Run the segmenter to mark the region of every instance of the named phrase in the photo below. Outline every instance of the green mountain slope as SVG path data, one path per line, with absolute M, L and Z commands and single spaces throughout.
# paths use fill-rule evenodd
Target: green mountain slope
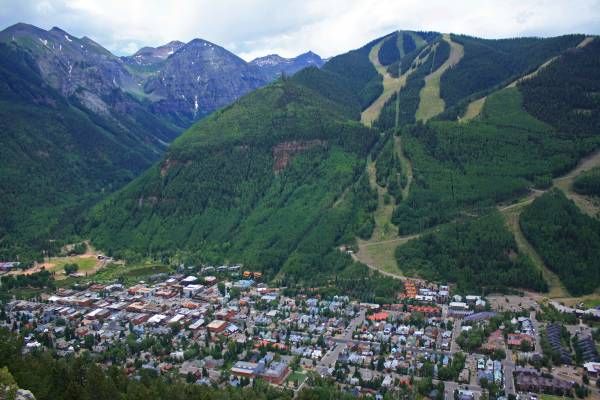
M 514 87 L 497 90 L 488 96 L 479 118 L 466 123 L 438 120 L 412 125 L 423 78 L 445 62 L 449 48 L 433 34 L 397 53 L 390 46 L 380 46 L 378 57 L 393 66 L 399 56 L 412 60 L 414 77 L 406 86 L 415 99 L 411 118 L 402 119 L 402 151 L 411 161 L 414 178 L 403 197 L 394 185 L 404 185 L 388 136 L 381 135 L 395 115 L 382 114 L 377 129 L 366 128 L 357 121 L 373 94 L 381 93 L 381 78 L 368 59 L 374 46 L 394 40 L 399 47 L 398 32 L 331 60 L 321 70 L 309 69 L 250 94 L 192 127 L 172 144 L 165 157 L 142 176 L 94 208 L 88 228 L 94 243 L 112 254 L 131 260 L 147 257 L 189 262 L 241 262 L 293 286 L 298 283 L 320 287 L 335 278 L 337 286 L 355 290 L 366 270 L 338 252 L 337 246 L 354 243 L 355 237 L 370 238 L 375 225 L 373 215 L 379 198 L 365 171 L 367 157 L 373 157 L 376 179 L 391 184 L 396 202 L 392 221 L 403 235 L 464 218 L 485 215 L 500 202 L 512 200 L 570 168 L 600 143 L 593 129 L 595 119 L 579 109 L 583 97 L 588 97 L 595 84 L 584 81 L 598 54 L 595 41 L 583 48 L 567 52 L 538 74 Z M 500 246 L 503 254 L 477 254 L 491 270 L 500 264 L 506 276 L 493 278 L 486 287 L 512 285 L 520 272 L 529 278 L 522 285 L 539 290 L 546 288 L 542 278 L 526 259 L 519 256 L 507 230 L 492 216 L 457 226 L 466 238 L 490 229 L 489 247 Z M 521 72 L 526 73 L 543 58 L 552 56 L 582 38 L 549 39 L 548 45 L 536 40 L 512 43 L 530 43 L 529 48 L 542 48 L 507 76 L 499 74 L 486 85 L 491 88 Z M 560 76 L 554 95 L 570 90 L 559 113 L 570 113 L 580 128 L 574 133 L 543 112 L 546 96 L 534 95 L 537 85 L 550 86 Z M 443 275 L 427 259 L 428 250 L 410 268 L 469 287 L 463 277 L 477 273 L 483 280 L 488 270 L 471 271 L 457 260 Z M 374 289 L 368 295 L 382 298 L 391 293 L 374 278 L 360 284 Z M 459 257 L 471 254 L 474 249 L 461 242 L 444 250 Z M 427 43 L 434 44 L 440 58 L 433 57 Z M 462 59 L 441 76 L 461 68 Z
M 600 222 L 582 213 L 573 202 L 567 199 L 562 192 L 555 190 L 545 194 L 533 202 L 523 213 L 520 220 L 520 225 L 529 242 L 534 246 L 548 267 L 558 275 L 570 293 L 574 295 L 591 294 L 600 287 Z
M 565 172 L 574 166 L 581 157 L 597 148 L 600 141 L 598 134 L 598 103 L 592 99 L 600 80 L 596 73 L 600 66 L 600 46 L 597 39 L 583 48 L 569 51 L 532 78 L 521 83 L 515 88 L 507 88 L 488 96 L 481 117 L 468 123 L 434 121 L 424 125 L 416 125 L 406 129 L 405 147 L 415 172 L 414 184 L 408 199 L 399 205 L 394 214 L 394 223 L 398 225 L 401 233 L 410 233 L 451 220 L 462 210 L 478 213 L 500 201 L 507 201 L 525 193 L 529 187 L 549 182 L 550 178 Z M 555 99 L 554 112 L 548 112 L 550 105 Z
M 546 291 L 547 287 L 540 272 L 536 270 L 529 260 L 519 255 L 515 240 L 504 225 L 504 221 L 500 213 L 494 212 L 482 218 L 461 222 L 409 242 L 405 245 L 397 248 L 396 253 L 398 264 L 402 270 L 408 273 L 416 273 L 427 279 L 448 281 L 457 283 L 459 290 L 465 292 L 487 290 L 503 290 L 507 287 L 515 287 Z
M 123 117 L 119 119 L 100 113 L 94 113 L 75 99 L 67 99 L 47 84 L 30 52 L 22 48 L 0 44 L 0 134 L 2 138 L 0 173 L 0 259 L 14 259 L 18 256 L 23 261 L 39 258 L 42 250 L 53 251 L 70 235 L 77 232 L 82 224 L 79 218 L 82 212 L 107 192 L 115 190 L 143 171 L 157 159 L 164 147 L 160 138 L 167 139 L 174 131 L 144 111 L 141 105 L 123 110 Z M 114 91 L 113 99 L 125 95 Z
M 475 94 L 481 95 L 490 90 L 509 83 L 519 77 L 534 70 L 546 61 L 566 50 L 574 47 L 585 37 L 581 35 L 568 35 L 551 38 L 524 38 L 489 40 L 460 35 L 451 35 L 452 40 L 463 46 L 465 55 L 456 67 L 447 71 L 441 78 L 440 93 L 447 106 L 452 106 Z
M 546 39 L 528 38 L 489 40 L 459 35 L 449 35 L 450 40 L 463 47 L 464 55 L 456 64 L 441 74 L 439 85 L 440 96 L 447 108 L 440 118 L 454 120 L 463 113 L 469 101 L 493 92 L 535 69 L 545 62 L 581 42 L 584 35 L 569 35 Z M 425 85 L 425 76 L 438 69 L 448 58 L 450 49 L 447 42 L 438 35 L 429 40 L 426 47 L 418 47 L 403 57 L 401 65 L 397 62 L 389 66 L 389 71 L 397 75 L 399 66 L 404 74 L 412 68 L 413 72 L 408 75 L 407 82 L 398 95 L 391 98 L 384 107 L 377 125 L 382 129 L 388 129 L 394 126 L 396 103 L 399 96 L 399 120 L 401 124 L 414 124 L 416 114 L 420 101 L 420 91 Z
M 319 274 L 329 275 L 349 264 L 333 247 L 351 240 L 362 227 L 371 223 L 365 207 L 371 194 L 365 181 L 357 178 L 363 174 L 366 156 L 378 135 L 352 118 L 358 116 L 293 79 L 280 81 L 254 92 L 197 124 L 175 141 L 162 161 L 125 188 L 94 209 L 90 231 L 95 244 L 120 256 L 151 255 L 173 255 L 177 250 L 197 260 L 215 261 L 226 259 L 241 262 L 274 275 L 281 269 L 289 276 L 304 280 L 316 279 Z M 315 275 L 307 274 L 306 268 L 311 268 Z

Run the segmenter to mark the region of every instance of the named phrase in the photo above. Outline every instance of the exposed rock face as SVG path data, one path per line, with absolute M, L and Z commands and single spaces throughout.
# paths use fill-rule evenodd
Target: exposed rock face
M 327 142 L 316 139 L 315 140 L 303 141 L 290 141 L 282 142 L 274 146 L 272 150 L 274 159 L 273 170 L 277 173 L 283 170 L 289 163 L 294 155 L 318 146 L 324 146 Z
M 325 62 L 322 58 L 313 52 L 309 51 L 294 58 L 285 58 L 275 54 L 257 58 L 251 61 L 250 64 L 260 68 L 269 79 L 275 79 L 281 75 L 282 73 L 286 75 L 292 75 L 296 72 L 306 67 L 313 66 L 320 68 Z
M 152 109 L 159 114 L 175 115 L 182 120 L 192 122 L 222 107 L 231 103 L 241 96 L 267 83 L 267 79 L 258 68 L 250 65 L 232 53 L 212 43 L 200 39 L 196 39 L 183 46 L 168 58 L 160 70 L 145 81 L 143 85 L 144 92 L 156 100 L 152 105 Z
M 112 123 L 125 127 L 130 127 L 143 120 L 151 120 L 155 118 L 147 107 L 128 93 L 136 87 L 137 79 L 126 67 L 123 61 L 87 37 L 77 38 L 56 27 L 48 31 L 26 24 L 16 24 L 0 32 L 0 43 L 27 53 L 34 61 L 42 79 L 74 105 L 106 118 Z M 172 140 L 179 132 L 174 129 L 154 129 L 148 140 L 156 142 L 156 146 L 164 148 L 164 143 Z
M 42 76 L 47 83 L 66 97 L 75 100 L 93 113 L 112 118 L 118 123 L 126 125 L 122 120 L 136 114 L 152 113 L 156 117 L 163 119 L 183 130 L 199 119 L 231 103 L 243 95 L 274 80 L 283 72 L 290 75 L 306 66 L 321 66 L 324 61 L 311 51 L 290 60 L 274 55 L 260 58 L 248 63 L 222 47 L 201 39 L 195 39 L 186 44 L 178 41 L 173 41 L 158 47 L 144 47 L 131 56 L 117 57 L 87 37 L 77 38 L 56 27 L 48 31 L 26 24 L 16 24 L 0 32 L 0 43 L 25 49 L 35 61 Z M 172 140 L 173 136 L 169 134 L 158 138 L 165 142 Z
M 186 44 L 179 41 L 172 41 L 162 46 L 156 47 L 144 47 L 139 50 L 132 56 L 122 57 L 122 59 L 125 63 L 134 65 L 147 66 L 154 65 L 163 61 L 164 61 L 178 50 Z
M 120 59 L 87 37 L 77 38 L 56 27 L 48 31 L 26 24 L 15 24 L 0 33 L 0 42 L 26 48 L 34 58 L 44 78 L 56 89 L 64 95 L 69 96 L 83 89 L 102 95 L 133 82 L 133 77 L 127 70 Z

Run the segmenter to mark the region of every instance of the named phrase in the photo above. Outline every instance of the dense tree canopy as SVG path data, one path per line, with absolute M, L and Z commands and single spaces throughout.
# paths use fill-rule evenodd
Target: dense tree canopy
M 453 282 L 457 284 L 459 291 L 479 293 L 483 290 L 505 290 L 509 287 L 517 287 L 545 291 L 547 286 L 540 273 L 525 256 L 519 255 L 514 238 L 505 226 L 502 217 L 497 211 L 483 217 L 456 223 L 397 247 L 396 256 L 400 270 L 416 274 L 426 279 Z
M 576 178 L 573 183 L 573 189 L 578 193 L 585 195 L 600 196 L 600 167 L 597 167 L 583 173 Z
M 567 199 L 561 191 L 554 190 L 537 199 L 521 214 L 520 224 L 524 234 L 541 256 L 548 267 L 558 275 L 565 286 L 573 295 L 579 295 L 593 293 L 600 285 L 600 222 L 582 213 L 573 202 Z

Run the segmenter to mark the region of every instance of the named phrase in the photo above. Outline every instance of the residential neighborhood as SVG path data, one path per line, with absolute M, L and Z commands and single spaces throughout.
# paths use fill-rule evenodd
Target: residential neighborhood
M 600 362 L 591 329 L 580 328 L 566 341 L 563 325 L 543 321 L 544 310 L 557 310 L 551 303 L 539 308 L 535 302 L 513 305 L 514 297 L 498 295 L 488 298 L 478 295 L 452 293 L 452 286 L 407 279 L 394 304 L 363 303 L 345 296 L 323 297 L 319 295 L 288 294 L 285 287 L 273 287 L 261 281 L 262 273 L 243 270 L 241 265 L 180 268 L 176 274 L 158 274 L 128 286 L 121 283 L 93 283 L 73 289 L 62 288 L 33 300 L 12 300 L 3 305 L 1 324 L 10 330 L 26 335 L 22 352 L 51 351 L 62 357 L 89 351 L 105 366 L 121 365 L 132 378 L 140 374 L 168 375 L 199 385 L 246 386 L 258 379 L 296 392 L 316 378 L 331 380 L 350 393 L 377 397 L 389 392 L 425 386 L 427 397 L 440 399 L 531 398 L 538 393 L 572 396 L 582 387 L 582 375 L 594 379 L 587 389 L 590 396 L 599 396 L 595 381 L 599 376 Z M 587 313 L 590 322 L 595 316 Z

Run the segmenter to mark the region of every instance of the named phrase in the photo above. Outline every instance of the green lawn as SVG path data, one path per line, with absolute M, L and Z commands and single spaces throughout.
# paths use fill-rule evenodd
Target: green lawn
M 57 272 L 64 271 L 64 265 L 71 263 L 76 263 L 79 267 L 78 272 L 85 272 L 91 270 L 95 267 L 97 261 L 95 257 L 84 257 L 76 256 L 72 257 L 62 257 L 52 258 L 48 261 L 55 266 L 49 269 Z
M 564 397 L 552 395 L 544 394 L 541 395 L 541 400 L 556 400 L 569 399 L 573 399 L 570 397 Z
M 168 273 L 173 272 L 172 268 L 165 265 L 145 264 L 125 266 L 112 264 L 104 268 L 94 275 L 94 281 L 107 282 L 121 279 L 128 284 L 147 279 L 150 275 L 161 273 Z
M 585 307 L 588 308 L 594 308 L 600 306 L 600 298 L 589 298 L 583 301 Z
M 292 372 L 285 381 L 294 383 L 292 382 L 298 381 L 298 385 L 302 384 L 307 378 L 306 374 L 305 374 L 301 372 Z

